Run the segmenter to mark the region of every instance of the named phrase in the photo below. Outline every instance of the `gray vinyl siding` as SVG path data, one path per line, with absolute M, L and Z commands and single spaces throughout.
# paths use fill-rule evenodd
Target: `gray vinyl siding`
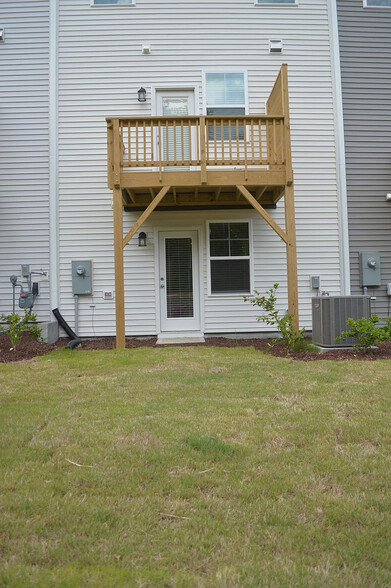
M 391 281 L 391 202 L 385 202 L 385 194 L 391 191 L 391 9 L 382 8 L 363 8 L 362 0 L 337 0 L 341 66 L 344 120 L 349 224 L 350 253 L 352 294 L 360 294 L 359 275 L 359 251 L 380 252 L 382 284 L 379 288 L 370 288 L 369 292 L 378 298 L 373 309 L 382 316 L 386 316 L 389 310 L 389 302 L 386 292 L 386 284 Z
M 30 264 L 32 270 L 49 269 L 49 224 L 48 99 L 49 73 L 49 0 L 0 0 L 0 25 L 5 31 L 5 40 L 0 46 L 1 89 L 0 96 L 0 313 L 9 313 L 12 309 L 12 290 L 9 277 L 14 274 L 21 277 L 21 264 Z M 40 293 L 34 309 L 42 320 L 49 316 L 49 284 L 47 280 L 40 283 Z
M 248 77 L 248 109 L 250 113 L 265 113 L 265 103 L 282 63 L 288 63 L 289 73 L 293 160 L 295 180 L 301 324 L 311 328 L 311 275 L 320 275 L 323 289 L 333 294 L 340 294 L 340 272 L 333 97 L 327 0 L 301 0 L 298 6 L 255 6 L 251 0 L 178 1 L 138 0 L 136 6 L 91 7 L 89 0 L 59 0 L 59 239 L 60 305 L 65 318 L 73 325 L 74 306 L 71 288 L 71 259 L 91 259 L 93 263 L 93 296 L 80 297 L 80 335 L 112 335 L 115 331 L 114 302 L 102 299 L 102 290 L 114 288 L 112 195 L 106 184 L 106 115 L 154 115 L 151 97 L 156 86 L 196 87 L 199 113 L 204 112 L 203 71 L 223 68 L 231 71 L 246 70 Z M 170 216 L 155 212 L 147 222 L 148 246 L 141 250 L 133 240 L 125 249 L 126 335 L 153 334 L 158 329 L 156 289 L 156 256 L 155 227 L 164 228 L 161 221 L 186 223 L 190 226 L 205 226 L 205 214 L 184 215 L 178 212 Z M 253 239 L 254 255 L 254 286 L 263 290 L 279 281 L 281 305 L 287 307 L 285 250 L 279 238 L 255 214 Z M 201 302 L 204 310 L 206 332 L 260 330 L 253 311 L 239 296 L 232 300 L 208 296 L 206 288 L 207 264 L 204 257 L 204 298 Z M 284 55 L 269 55 L 269 38 L 281 38 L 284 43 Z M 141 85 L 147 90 L 147 103 L 137 103 L 137 91 Z M 282 201 L 271 216 L 283 224 L 283 205 Z M 141 55 L 142 44 L 151 45 L 151 55 Z M 125 231 L 135 216 L 125 212 Z

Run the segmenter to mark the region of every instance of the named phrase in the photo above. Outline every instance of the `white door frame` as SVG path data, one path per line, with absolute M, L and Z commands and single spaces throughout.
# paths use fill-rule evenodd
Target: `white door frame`
M 166 227 L 157 231 L 157 266 L 156 279 L 157 301 L 158 333 L 179 333 L 200 334 L 202 322 L 201 301 L 201 272 L 200 263 L 201 259 L 200 248 L 200 233 L 198 229 L 190 228 L 179 229 L 174 227 L 170 228 Z M 185 318 L 167 318 L 166 311 L 166 277 L 165 254 L 165 238 L 192 238 L 192 261 L 193 283 L 193 317 Z

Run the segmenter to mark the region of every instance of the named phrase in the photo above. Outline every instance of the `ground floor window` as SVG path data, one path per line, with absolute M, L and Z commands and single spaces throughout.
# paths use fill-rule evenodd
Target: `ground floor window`
M 211 222 L 209 226 L 210 282 L 211 282 L 211 294 L 245 294 L 250 292 L 250 255 L 249 222 L 217 223 Z

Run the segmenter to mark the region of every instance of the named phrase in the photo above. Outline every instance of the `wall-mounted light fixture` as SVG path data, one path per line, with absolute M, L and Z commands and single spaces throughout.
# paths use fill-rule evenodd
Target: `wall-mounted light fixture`
M 151 51 L 150 45 L 142 45 L 142 54 L 144 55 L 148 55 L 152 52 Z
M 145 232 L 140 232 L 138 236 L 138 246 L 141 247 L 146 247 L 147 243 L 147 236 Z
M 282 53 L 283 51 L 283 44 L 282 40 L 272 39 L 270 40 L 269 41 L 269 53 Z
M 0 28 L 0 42 L 4 42 L 4 38 L 5 32 L 3 28 Z
M 387 193 L 385 196 L 385 200 L 387 201 L 391 201 L 391 193 Z
M 146 92 L 145 88 L 141 87 L 140 88 L 138 91 L 138 101 L 141 102 L 146 102 Z

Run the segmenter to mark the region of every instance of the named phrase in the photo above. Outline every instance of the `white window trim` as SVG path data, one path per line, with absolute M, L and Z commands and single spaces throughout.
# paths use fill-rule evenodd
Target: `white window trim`
M 206 248 L 207 270 L 207 296 L 214 299 L 221 298 L 241 299 L 243 296 L 253 292 L 254 274 L 254 267 L 253 262 L 254 258 L 253 245 L 253 228 L 252 219 L 246 218 L 231 218 L 220 219 L 215 219 L 206 221 Z M 250 292 L 234 293 L 212 293 L 211 288 L 211 259 L 231 260 L 238 259 L 249 259 L 250 285 Z M 235 256 L 211 257 L 210 252 L 210 233 L 209 224 L 224 224 L 247 223 L 249 228 L 249 256 Z
M 270 2 L 270 0 L 267 2 L 262 2 L 262 3 L 257 0 L 254 0 L 254 4 L 257 6 L 276 7 L 276 6 L 280 8 L 287 7 L 293 7 L 298 6 L 299 2 L 299 0 L 294 0 L 294 2 L 288 4 L 280 2 L 276 0 L 276 2 Z
M 96 5 L 95 0 L 90 0 L 90 3 L 91 7 L 97 8 L 101 9 L 101 8 L 105 9 L 110 8 L 123 8 L 128 9 L 126 8 L 132 7 L 136 5 L 136 0 L 129 0 L 129 2 L 125 4 L 97 4 Z
M 207 105 L 206 84 L 206 73 L 236 73 L 244 75 L 244 93 L 245 103 L 244 101 L 245 115 L 249 114 L 248 113 L 248 73 L 246 69 L 240 68 L 209 68 L 202 71 L 202 86 L 203 108 L 203 114 L 206 115 L 207 107 L 212 107 L 212 105 Z M 220 108 L 218 107 L 230 108 L 241 107 L 237 104 L 232 105 L 226 104 L 222 105 L 214 104 L 213 107 Z
M 389 5 L 368 5 L 367 0 L 363 0 L 363 6 L 364 8 L 373 9 L 389 9 L 391 8 L 391 4 Z

